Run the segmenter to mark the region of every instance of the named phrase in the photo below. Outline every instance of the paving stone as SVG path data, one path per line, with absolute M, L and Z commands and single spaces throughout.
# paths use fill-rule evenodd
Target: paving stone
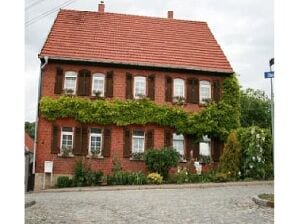
M 239 186 L 229 186 L 210 188 L 170 189 L 123 190 L 117 191 L 97 191 L 75 192 L 47 192 L 26 194 L 26 200 L 36 200 L 36 205 L 25 209 L 25 223 L 29 224 L 42 223 L 70 223 L 74 224 L 79 223 L 110 223 L 123 224 L 127 223 L 131 224 L 140 223 L 144 224 L 167 223 L 185 223 L 216 224 L 245 223 L 249 224 L 258 223 L 274 223 L 274 209 L 261 207 L 252 201 L 253 196 L 263 193 L 273 193 L 273 184 L 263 184 L 265 185 Z

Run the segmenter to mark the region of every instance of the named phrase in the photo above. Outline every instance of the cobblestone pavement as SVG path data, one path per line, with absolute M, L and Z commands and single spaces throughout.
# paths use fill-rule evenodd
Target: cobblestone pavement
M 173 189 L 126 190 L 116 191 L 97 191 L 75 192 L 47 192 L 26 194 L 25 200 L 35 200 L 36 204 L 31 207 L 25 209 L 25 219 L 26 223 L 56 223 L 103 223 L 118 224 L 127 223 L 131 224 L 138 223 L 146 224 L 165 223 L 182 223 L 217 224 L 226 223 L 230 224 L 243 223 L 274 223 L 274 210 L 271 208 L 264 208 L 257 205 L 250 199 L 255 195 L 262 193 L 273 193 L 273 184 L 266 184 L 262 185 L 213 187 L 209 188 Z

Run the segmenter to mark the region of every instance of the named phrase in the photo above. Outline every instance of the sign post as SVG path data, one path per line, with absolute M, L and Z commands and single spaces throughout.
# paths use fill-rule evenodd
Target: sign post
M 45 189 L 45 183 L 46 173 L 50 173 L 51 177 L 50 175 L 50 182 L 52 186 L 52 182 L 53 168 L 53 161 L 45 161 L 44 164 L 44 172 L 43 185 L 43 189 Z

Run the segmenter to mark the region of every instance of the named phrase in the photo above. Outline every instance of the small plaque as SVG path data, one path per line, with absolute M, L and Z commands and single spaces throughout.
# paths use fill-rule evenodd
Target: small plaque
M 45 161 L 44 164 L 44 172 L 47 173 L 52 173 L 53 171 L 53 161 Z

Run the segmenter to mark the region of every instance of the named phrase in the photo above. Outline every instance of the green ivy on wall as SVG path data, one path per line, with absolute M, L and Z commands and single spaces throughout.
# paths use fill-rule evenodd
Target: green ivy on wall
M 139 125 L 154 124 L 175 128 L 177 132 L 185 134 L 195 135 L 199 139 L 205 134 L 225 140 L 231 130 L 239 127 L 240 123 L 239 84 L 235 76 L 232 76 L 225 79 L 223 86 L 223 95 L 222 100 L 217 103 L 212 102 L 204 109 L 198 112 L 192 113 L 185 112 L 180 106 L 159 105 L 147 99 L 135 100 L 119 100 L 115 99 L 111 100 L 92 100 L 84 98 L 67 96 L 63 96 L 57 99 L 47 97 L 43 97 L 40 102 L 40 110 L 43 117 L 50 121 L 63 118 L 72 118 L 82 123 L 94 123 L 102 125 L 114 124 L 120 126 L 125 126 L 135 124 Z

